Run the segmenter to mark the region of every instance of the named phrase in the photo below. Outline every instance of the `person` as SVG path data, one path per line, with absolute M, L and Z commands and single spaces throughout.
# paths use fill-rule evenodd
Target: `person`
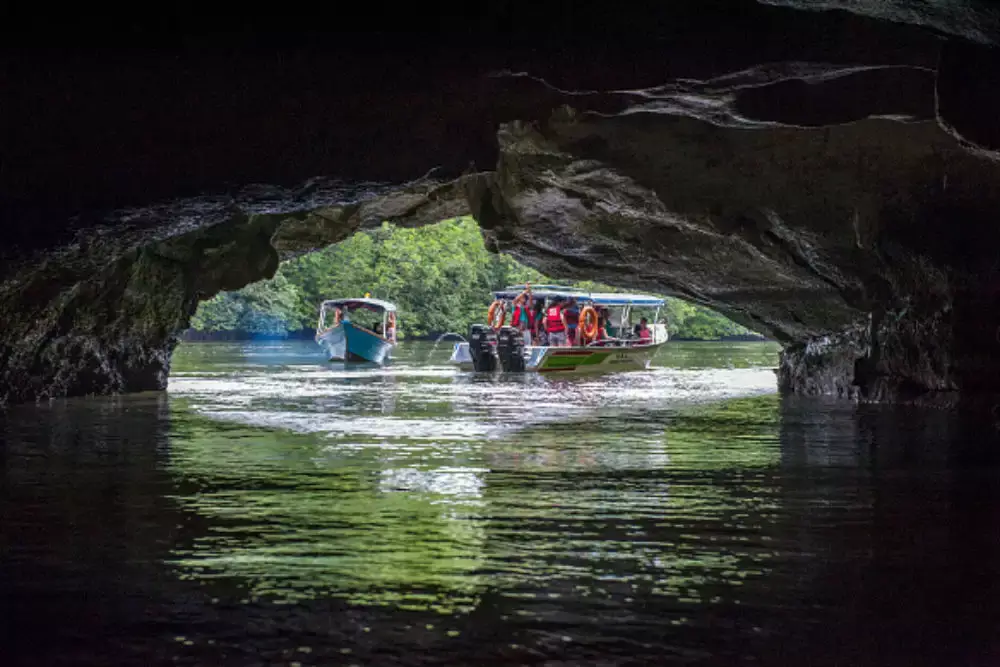
M 563 316 L 562 309 L 563 311 L 562 302 L 558 299 L 554 299 L 550 303 L 545 312 L 545 331 L 547 335 L 548 343 L 551 346 L 557 347 L 566 345 L 566 327 Z
M 535 315 L 534 300 L 529 288 L 525 301 L 524 328 L 523 330 L 525 342 L 525 347 L 532 346 L 532 333 L 535 327 Z
M 637 333 L 640 341 L 646 343 L 651 342 L 652 338 L 652 333 L 648 326 L 648 322 L 647 318 L 641 318 L 640 322 L 637 326 Z
M 532 337 L 532 333 L 534 322 L 533 301 L 530 291 L 527 290 L 515 299 L 512 320 L 512 326 L 517 327 L 522 334 L 525 346 L 531 346 Z
M 603 308 L 599 313 L 598 320 L 598 328 L 596 340 L 601 341 L 609 339 L 609 337 L 606 328 L 606 312 Z
M 391 343 L 396 344 L 396 312 L 389 312 L 387 318 L 386 337 Z
M 577 337 L 580 311 L 577 305 L 576 299 L 571 298 L 562 310 L 562 320 L 566 329 L 567 345 L 572 346 L 577 345 L 578 341 Z
M 519 326 L 523 311 L 524 298 L 524 294 L 522 293 L 515 298 L 513 302 L 513 306 L 511 326 L 519 327 Z
M 547 337 L 545 328 L 544 305 L 544 300 L 539 300 L 535 305 L 532 314 L 533 332 L 535 345 L 542 346 L 547 346 Z
M 628 332 L 626 327 L 622 319 L 623 313 L 620 311 L 612 310 L 608 308 L 602 308 L 602 312 L 604 316 L 606 329 L 610 337 L 626 337 Z

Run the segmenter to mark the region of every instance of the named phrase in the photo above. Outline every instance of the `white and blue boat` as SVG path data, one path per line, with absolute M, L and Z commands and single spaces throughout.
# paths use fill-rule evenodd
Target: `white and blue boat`
M 366 297 L 328 300 L 321 304 L 315 339 L 326 351 L 330 361 L 369 362 L 382 365 L 390 359 L 392 350 L 396 343 L 396 308 L 394 304 L 380 299 Z

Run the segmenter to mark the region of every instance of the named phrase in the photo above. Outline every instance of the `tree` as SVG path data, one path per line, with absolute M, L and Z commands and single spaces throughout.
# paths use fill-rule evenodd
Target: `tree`
M 296 322 L 296 314 L 300 301 L 299 290 L 282 275 L 278 273 L 273 279 L 252 284 L 236 292 L 222 293 L 212 299 L 201 304 L 192 321 L 192 327 L 202 331 L 241 331 L 251 334 L 282 335 L 287 334 L 289 325 Z
M 201 304 L 191 323 L 199 331 L 243 331 L 249 334 L 278 334 L 314 327 L 320 303 L 327 299 L 370 295 L 395 302 L 399 312 L 401 337 L 468 331 L 469 324 L 485 321 L 491 291 L 513 284 L 552 282 L 549 278 L 508 256 L 487 252 L 477 223 L 470 217 L 463 217 L 416 229 L 400 228 L 386 222 L 378 228 L 357 233 L 338 244 L 283 263 L 273 279 L 256 283 L 236 292 L 221 294 Z M 666 301 L 671 335 L 688 338 L 712 338 L 748 331 L 715 312 L 672 298 Z M 623 291 L 586 280 L 572 285 L 596 291 Z

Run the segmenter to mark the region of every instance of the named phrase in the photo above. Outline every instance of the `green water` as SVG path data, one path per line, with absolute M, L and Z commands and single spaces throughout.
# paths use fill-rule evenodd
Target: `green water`
M 763 396 L 689 411 L 685 419 L 739 419 L 741 430 L 773 427 L 775 346 L 682 344 L 666 348 L 654 371 L 585 380 L 555 382 L 540 376 L 479 378 L 441 365 L 451 346 L 404 345 L 388 369 L 322 363 L 315 347 L 296 343 L 267 346 L 191 345 L 178 351 L 170 394 L 193 413 L 174 441 L 172 468 L 181 478 L 196 478 L 213 490 L 178 499 L 186 510 L 225 526 L 177 556 L 176 567 L 208 577 L 235 576 L 250 582 L 250 593 L 288 602 L 332 594 L 354 603 L 469 614 L 486 588 L 514 591 L 543 579 L 573 579 L 574 564 L 562 572 L 550 559 L 569 549 L 599 567 L 628 561 L 637 570 L 620 582 L 645 582 L 652 595 L 678 590 L 676 575 L 653 580 L 648 560 L 656 550 L 691 551 L 692 546 L 655 540 L 619 545 L 596 534 L 561 535 L 552 528 L 605 517 L 630 518 L 636 536 L 655 529 L 657 516 L 684 514 L 691 501 L 644 476 L 650 470 L 767 465 L 776 453 L 730 447 L 691 459 L 699 436 L 678 423 L 669 437 L 663 419 L 673 405 L 731 393 Z M 566 495 L 577 481 L 602 473 L 639 475 L 633 482 L 610 491 L 598 485 Z M 730 558 L 701 554 L 703 564 L 723 572 L 735 566 Z M 725 503 L 724 490 L 707 489 L 698 503 Z M 524 538 L 537 537 L 530 554 L 520 554 Z M 518 560 L 517 568 L 500 567 Z M 247 484 L 248 477 L 266 485 Z
M 10 629 L 6 644 L 8 664 L 392 664 L 940 664 L 971 641 L 976 659 L 989 655 L 996 618 L 985 612 L 1000 547 L 955 529 L 996 520 L 992 464 L 966 465 L 953 451 L 966 432 L 940 414 L 860 409 L 848 402 L 779 397 L 775 392 L 776 345 L 763 343 L 669 343 L 647 371 L 583 378 L 477 376 L 448 366 L 451 343 L 403 345 L 387 368 L 328 363 L 312 342 L 184 344 L 177 350 L 168 392 L 108 399 L 73 400 L 13 409 L 3 417 L 0 590 Z M 949 599 L 948 637 L 921 632 L 937 603 Z
M 252 582 L 252 593 L 290 601 L 332 594 L 357 603 L 468 613 L 475 608 L 477 594 L 489 587 L 515 590 L 550 572 L 543 554 L 564 545 L 544 539 L 552 508 L 559 508 L 562 520 L 575 521 L 599 509 L 633 517 L 684 510 L 684 497 L 644 483 L 607 498 L 600 487 L 562 498 L 575 479 L 604 471 L 616 473 L 705 464 L 684 459 L 693 435 L 678 427 L 668 449 L 665 425 L 649 411 L 736 392 L 764 397 L 729 404 L 725 412 L 764 410 L 754 421 L 773 428 L 775 346 L 764 344 L 679 344 L 666 348 L 653 371 L 584 380 L 555 381 L 532 375 L 515 378 L 476 377 L 445 365 L 451 345 L 405 344 L 387 369 L 325 363 L 312 344 L 263 345 L 200 344 L 179 349 L 170 393 L 193 414 L 173 444 L 173 467 L 179 475 L 216 486 L 237 484 L 235 488 L 180 499 L 186 509 L 208 519 L 250 524 L 259 537 L 235 542 L 228 528 L 179 556 L 177 565 L 207 576 L 237 576 Z M 542 551 L 509 570 L 490 572 L 491 567 L 517 558 L 519 538 L 535 534 Z M 730 451 L 740 464 L 768 464 L 766 452 Z M 574 536 L 575 549 L 608 550 L 603 540 Z M 244 485 L 247 475 L 270 481 L 265 489 Z M 524 475 L 544 476 L 549 483 L 525 485 Z M 650 590 L 669 590 L 672 582 L 663 579 Z M 690 419 L 705 419 L 704 408 L 690 411 Z M 711 456 L 722 467 L 727 457 L 719 451 Z M 642 561 L 649 544 L 629 560 Z

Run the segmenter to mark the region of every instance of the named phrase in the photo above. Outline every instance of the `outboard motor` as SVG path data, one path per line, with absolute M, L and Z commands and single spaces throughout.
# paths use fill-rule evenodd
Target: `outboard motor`
M 500 327 L 497 337 L 497 353 L 502 369 L 506 372 L 525 372 L 524 340 L 523 335 L 517 328 L 509 326 Z
M 485 325 L 474 324 L 470 326 L 469 341 L 469 351 L 472 358 L 474 370 L 478 372 L 493 372 L 498 368 L 497 347 L 497 336 L 491 328 Z

